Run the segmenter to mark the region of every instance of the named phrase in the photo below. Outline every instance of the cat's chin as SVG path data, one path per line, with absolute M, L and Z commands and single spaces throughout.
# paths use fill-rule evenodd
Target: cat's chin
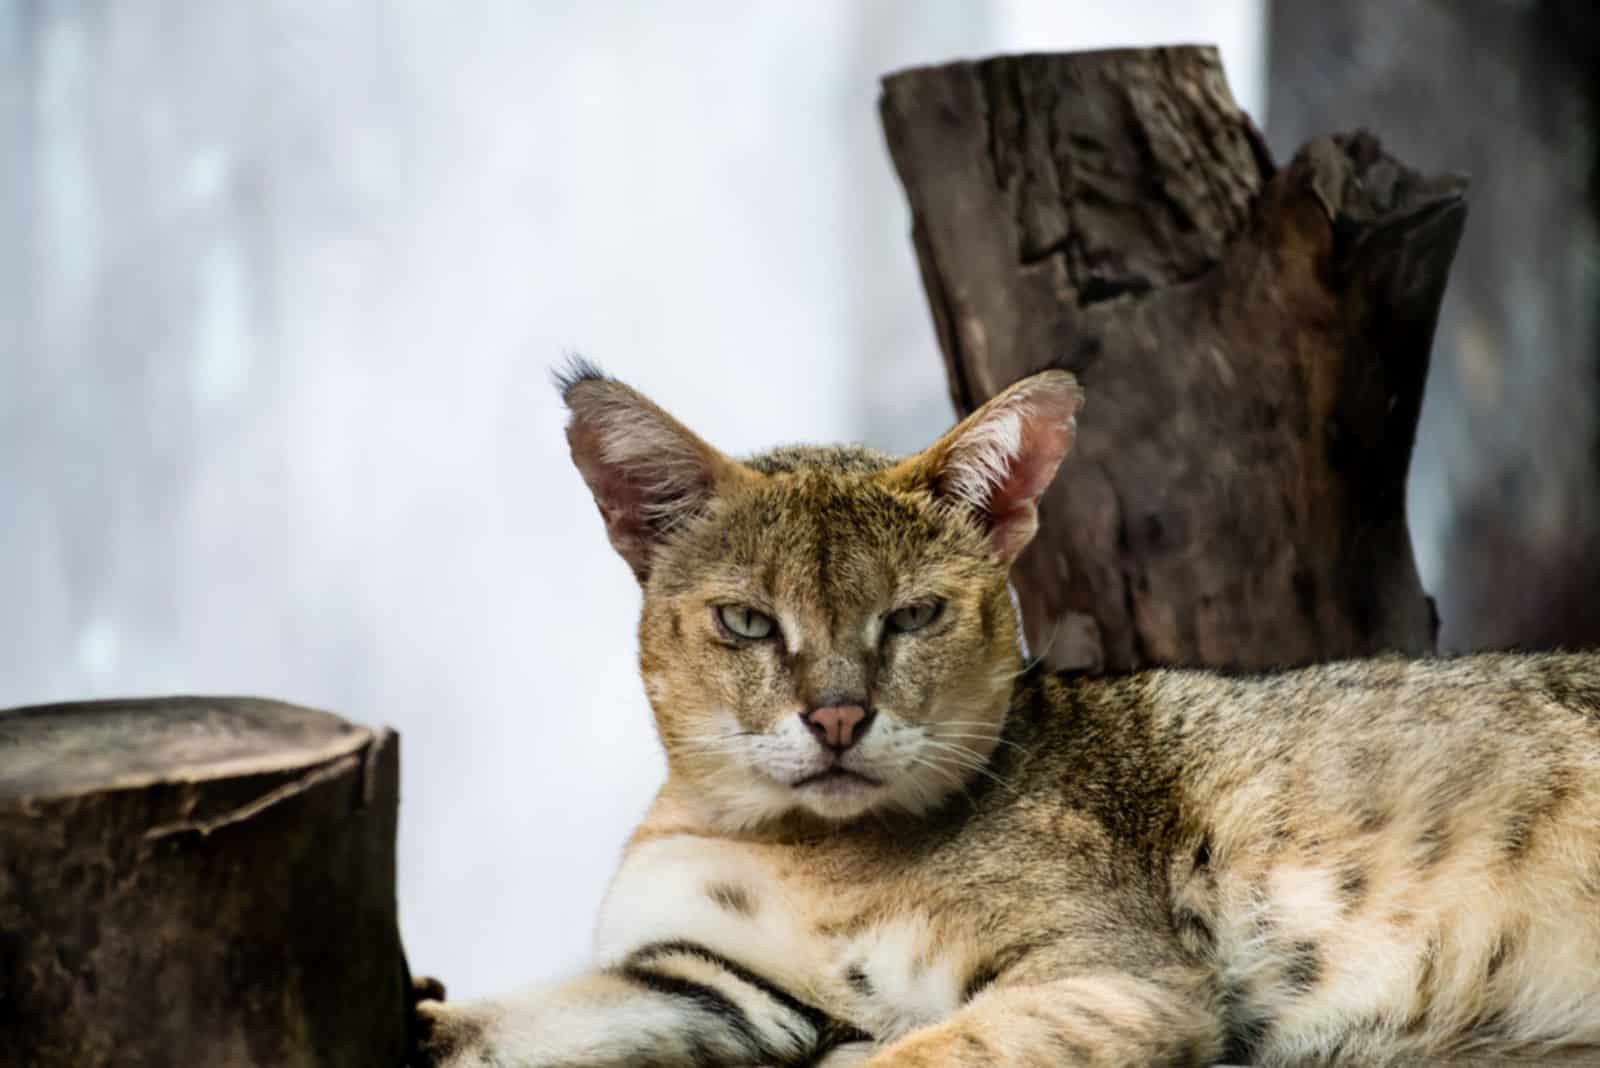
M 809 776 L 792 784 L 792 789 L 803 807 L 826 819 L 837 821 L 849 820 L 861 815 L 884 798 L 886 785 L 880 780 L 839 767 L 833 767 L 823 772 Z

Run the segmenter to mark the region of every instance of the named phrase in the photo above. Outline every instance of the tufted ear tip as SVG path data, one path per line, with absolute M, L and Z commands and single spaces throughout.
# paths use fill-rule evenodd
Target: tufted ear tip
M 575 390 L 587 383 L 616 383 L 597 365 L 578 354 L 571 352 L 560 366 L 553 368 L 551 372 L 552 381 L 562 399 L 570 405 L 572 396 Z
M 642 584 L 647 580 L 656 549 L 673 527 L 704 510 L 720 484 L 741 468 L 709 445 L 642 394 L 581 360 L 556 373 L 556 382 L 572 415 L 566 432 L 573 461 L 588 486 L 605 523 L 609 539 Z

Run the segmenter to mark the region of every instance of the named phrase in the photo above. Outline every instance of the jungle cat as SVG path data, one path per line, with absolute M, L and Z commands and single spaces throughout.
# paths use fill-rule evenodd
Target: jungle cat
M 670 771 L 630 843 L 601 910 L 593 972 L 507 1000 L 417 1006 L 430 1064 L 538 1067 L 865 1064 L 878 1068 L 1011 1066 L 1374 1063 L 1600 1042 L 1600 655 L 1498 655 L 1431 660 L 1374 659 L 1245 678 L 1171 669 L 1107 678 L 1053 676 L 1022 660 L 1007 571 L 1037 529 L 1036 503 L 1072 445 L 1082 392 L 1069 373 L 1051 370 L 1015 383 L 922 453 L 899 461 L 859 447 L 785 448 L 740 462 L 719 453 L 635 390 L 579 364 L 563 380 L 572 456 L 597 501 L 610 541 L 643 585 L 638 661 Z

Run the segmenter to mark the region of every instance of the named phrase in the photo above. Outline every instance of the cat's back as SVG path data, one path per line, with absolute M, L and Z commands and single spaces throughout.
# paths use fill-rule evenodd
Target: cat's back
M 1341 815 L 1355 833 L 1370 833 L 1402 817 L 1443 826 L 1467 821 L 1474 834 L 1491 830 L 1470 820 L 1515 798 L 1524 808 L 1537 803 L 1554 815 L 1600 773 L 1600 653 L 1513 654 L 1495 653 L 1432 659 L 1382 658 L 1343 662 L 1265 675 L 1232 677 L 1203 672 L 1167 671 L 1150 673 L 1141 694 L 1152 737 L 1163 754 L 1175 761 L 1186 806 L 1246 805 L 1240 820 L 1256 827 L 1254 837 L 1283 837 L 1283 824 Z M 1498 830 L 1520 856 L 1539 832 L 1537 815 L 1524 812 Z
M 1600 1024 L 1587 1009 L 1600 995 L 1600 657 L 1593 654 L 1488 654 L 1433 660 L 1377 659 L 1241 679 L 1189 672 L 1156 672 L 1140 680 L 1151 731 L 1177 763 L 1178 821 L 1168 858 L 1174 928 L 1193 954 L 1214 962 L 1233 1030 L 1263 1060 L 1292 1059 L 1340 1034 L 1352 1053 L 1538 1042 L 1584 1030 L 1586 1041 L 1600 1040 Z
M 977 817 L 962 817 L 958 830 L 931 831 L 962 866 L 998 852 L 1054 869 L 1063 862 L 1039 822 L 1040 812 L 1061 812 L 1109 850 L 1192 866 L 1194 852 L 1258 869 L 1304 852 L 1328 871 L 1351 909 L 1377 876 L 1359 871 L 1363 866 L 1419 876 L 1437 870 L 1494 872 L 1500 882 L 1577 846 L 1572 837 L 1600 831 L 1600 653 L 1495 654 L 1423 659 L 1380 657 L 1249 676 L 1170 668 L 1112 677 L 1025 676 L 1018 683 L 1006 747 L 996 751 L 990 781 L 977 783 Z M 914 834 L 907 847 L 926 852 L 931 844 Z M 1599 832 L 1591 850 L 1600 887 Z M 1368 853 L 1361 863 L 1340 859 Z

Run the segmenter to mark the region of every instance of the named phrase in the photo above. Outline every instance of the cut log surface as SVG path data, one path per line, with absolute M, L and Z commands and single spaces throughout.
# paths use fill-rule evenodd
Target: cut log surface
M 398 800 L 398 739 L 392 732 L 367 730 L 326 713 L 266 700 L 188 697 L 43 706 L 0 712 L 0 1063 L 36 1066 L 157 1065 L 255 1066 L 338 1065 L 395 1067 L 406 1058 L 409 983 L 396 923 L 394 846 Z
M 881 108 L 888 144 L 912 208 L 913 236 L 957 408 L 965 414 L 1019 378 L 1052 366 L 1074 371 L 1088 394 L 1074 450 L 1040 508 L 1041 531 L 1015 572 L 1030 644 L 1056 669 L 1129 670 L 1157 664 L 1261 669 L 1392 650 L 1431 652 L 1436 622 L 1417 575 L 1405 519 L 1404 487 L 1437 311 L 1465 215 L 1463 179 L 1421 177 L 1390 158 L 1369 134 L 1315 138 L 1279 171 L 1250 119 L 1234 105 L 1214 48 L 1184 47 L 1000 58 L 907 71 L 885 78 Z

